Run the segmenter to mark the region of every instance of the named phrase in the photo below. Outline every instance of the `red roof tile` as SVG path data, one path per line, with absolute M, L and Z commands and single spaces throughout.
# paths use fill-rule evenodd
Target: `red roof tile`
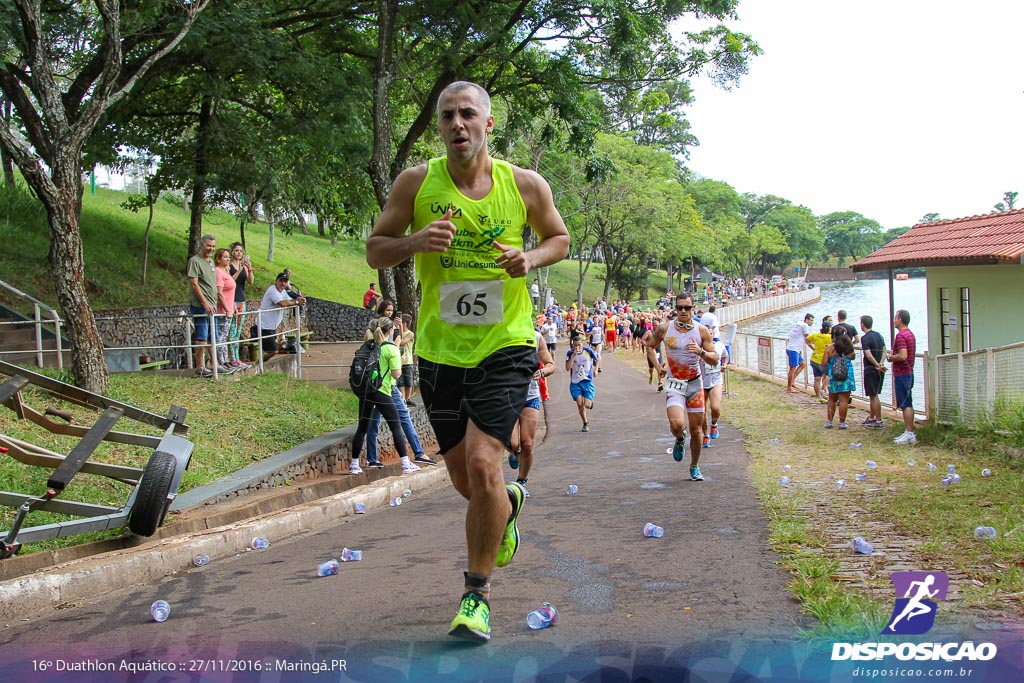
M 865 271 L 924 266 L 967 265 L 1019 263 L 1024 249 L 1024 209 L 956 219 L 917 224 L 906 233 L 851 266 L 854 271 Z

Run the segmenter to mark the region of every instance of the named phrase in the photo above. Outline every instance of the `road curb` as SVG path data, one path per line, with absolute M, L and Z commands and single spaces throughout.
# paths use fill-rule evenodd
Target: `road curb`
M 315 532 L 336 524 L 342 518 L 354 515 L 355 504 L 362 503 L 368 512 L 387 506 L 390 499 L 402 496 L 404 490 L 411 489 L 414 495 L 447 485 L 450 481 L 446 466 L 440 465 L 411 474 L 394 476 L 327 497 L 240 522 L 155 541 L 135 547 L 71 561 L 32 574 L 0 583 L 0 620 L 11 621 L 66 605 L 73 605 L 134 585 L 154 583 L 166 576 L 188 568 L 196 554 L 208 554 L 212 561 L 249 550 L 252 538 L 257 536 L 266 538 L 272 543 L 300 534 Z

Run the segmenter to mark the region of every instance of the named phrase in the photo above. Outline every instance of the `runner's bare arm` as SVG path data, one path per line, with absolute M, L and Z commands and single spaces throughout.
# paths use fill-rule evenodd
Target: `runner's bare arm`
M 658 370 L 659 374 L 665 374 L 664 366 L 658 362 L 657 357 L 656 350 L 664 339 L 669 323 L 663 323 L 655 328 L 651 336 L 647 342 L 647 347 L 646 351 L 649 362 Z
M 540 174 L 514 166 L 514 174 L 516 183 L 527 209 L 527 222 L 534 230 L 540 239 L 537 247 L 527 252 L 505 246 L 496 241 L 493 245 L 502 252 L 495 260 L 511 277 L 525 277 L 529 271 L 561 261 L 568 253 L 569 237 L 566 227 L 558 211 L 554 205 L 552 193 L 548 184 Z
M 705 327 L 701 326 L 701 344 L 698 353 L 705 362 L 710 365 L 716 365 L 719 361 L 719 357 L 713 342 L 710 331 Z
M 541 364 L 541 368 L 537 371 L 536 375 L 538 379 L 542 376 L 546 377 L 554 374 L 555 370 L 554 360 L 550 352 L 545 344 L 538 345 L 538 353 Z
M 424 228 L 410 235 L 404 234 L 413 220 L 413 209 L 415 197 L 426 175 L 427 166 L 423 165 L 404 170 L 396 179 L 384 208 L 366 244 L 367 262 L 370 267 L 377 269 L 395 266 L 416 253 L 433 252 L 444 252 L 450 246 L 455 230 L 450 211 Z

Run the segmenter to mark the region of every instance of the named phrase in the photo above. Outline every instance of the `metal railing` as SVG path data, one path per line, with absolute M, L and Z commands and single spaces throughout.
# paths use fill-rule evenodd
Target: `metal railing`
M 197 345 L 192 341 L 193 317 L 184 311 L 171 315 L 119 316 L 99 316 L 95 319 L 99 322 L 142 320 L 152 323 L 164 320 L 174 320 L 165 336 L 172 339 L 176 337 L 180 342 L 163 344 L 155 343 L 133 346 L 105 346 L 103 350 L 109 364 L 114 361 L 121 370 L 139 370 L 138 356 L 143 355 L 152 355 L 156 352 L 163 356 L 162 360 L 170 360 L 174 368 L 194 369 L 194 355 Z M 60 332 L 63 322 L 55 310 L 0 281 L 2 285 L 32 302 L 36 309 L 36 347 L 34 351 L 37 367 L 43 367 L 46 354 L 57 354 L 57 368 L 63 368 L 63 351 Z M 210 363 L 214 380 L 219 378 L 219 364 L 216 360 L 218 349 L 235 344 L 255 343 L 257 351 L 253 360 L 260 372 L 264 372 L 263 338 L 267 338 L 257 322 L 256 327 L 257 335 L 235 341 L 216 340 L 211 351 L 212 357 Z M 274 337 L 294 334 L 297 374 L 301 378 L 302 366 L 302 320 L 301 307 L 295 306 L 284 310 L 286 317 L 290 312 L 295 319 L 290 325 L 287 316 L 282 326 L 275 330 Z M 45 311 L 52 319 L 56 341 L 56 349 L 43 348 L 41 327 L 48 323 L 40 319 L 40 311 Z M 276 307 L 269 309 L 260 309 L 243 312 L 242 330 L 246 329 L 245 321 L 259 321 L 258 314 L 281 311 Z M 217 321 L 225 318 L 224 314 L 215 313 L 206 315 L 211 333 L 215 338 Z M 0 324 L 0 329 L 5 325 L 21 327 L 32 322 L 22 320 Z M 16 350 L 12 351 L 0 351 L 0 358 L 26 352 Z M 128 359 L 118 365 L 115 358 L 119 353 Z
M 935 420 L 944 424 L 962 423 L 977 426 L 987 423 L 999 425 L 1008 419 L 1015 419 L 1024 405 L 1024 342 L 1006 346 L 989 348 L 970 352 L 939 355 L 935 357 Z
M 788 373 L 788 361 L 785 348 L 788 340 L 783 338 L 737 332 L 729 348 L 731 365 L 755 375 L 773 377 L 785 381 Z M 928 374 L 928 353 L 915 355 L 913 393 L 915 414 L 927 419 L 931 413 Z M 851 398 L 869 401 L 863 391 L 863 377 L 862 372 L 863 352 L 856 348 L 854 361 L 856 388 L 851 394 Z M 886 377 L 880 400 L 884 408 L 895 409 L 895 389 L 891 371 L 885 373 Z M 809 362 L 811 348 L 805 348 L 803 354 L 808 363 L 795 382 L 806 389 L 813 386 L 813 375 Z
M 51 307 L 5 282 L 0 281 L 0 286 L 9 291 L 19 298 L 31 303 L 33 307 L 33 324 L 35 332 L 35 350 L 37 367 L 43 367 L 43 355 L 46 350 L 43 347 L 43 332 L 45 328 L 54 335 L 57 357 L 57 367 L 62 370 L 63 366 L 62 338 L 61 329 L 62 321 L 57 311 Z M 16 327 L 24 325 L 26 321 L 5 322 L 7 326 Z M 43 312 L 51 319 L 44 321 L 42 316 Z M 52 331 L 45 326 L 52 325 Z

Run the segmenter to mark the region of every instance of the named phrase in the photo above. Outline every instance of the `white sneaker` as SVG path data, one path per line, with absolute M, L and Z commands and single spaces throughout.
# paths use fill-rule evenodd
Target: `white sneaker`
M 406 473 L 411 473 L 421 471 L 422 468 L 417 465 L 411 463 L 407 466 L 402 466 L 402 472 L 408 474 Z
M 911 432 L 905 431 L 904 433 L 894 439 L 894 444 L 916 444 L 916 435 Z
M 350 466 L 349 474 L 354 475 L 363 474 L 363 469 L 358 465 Z

